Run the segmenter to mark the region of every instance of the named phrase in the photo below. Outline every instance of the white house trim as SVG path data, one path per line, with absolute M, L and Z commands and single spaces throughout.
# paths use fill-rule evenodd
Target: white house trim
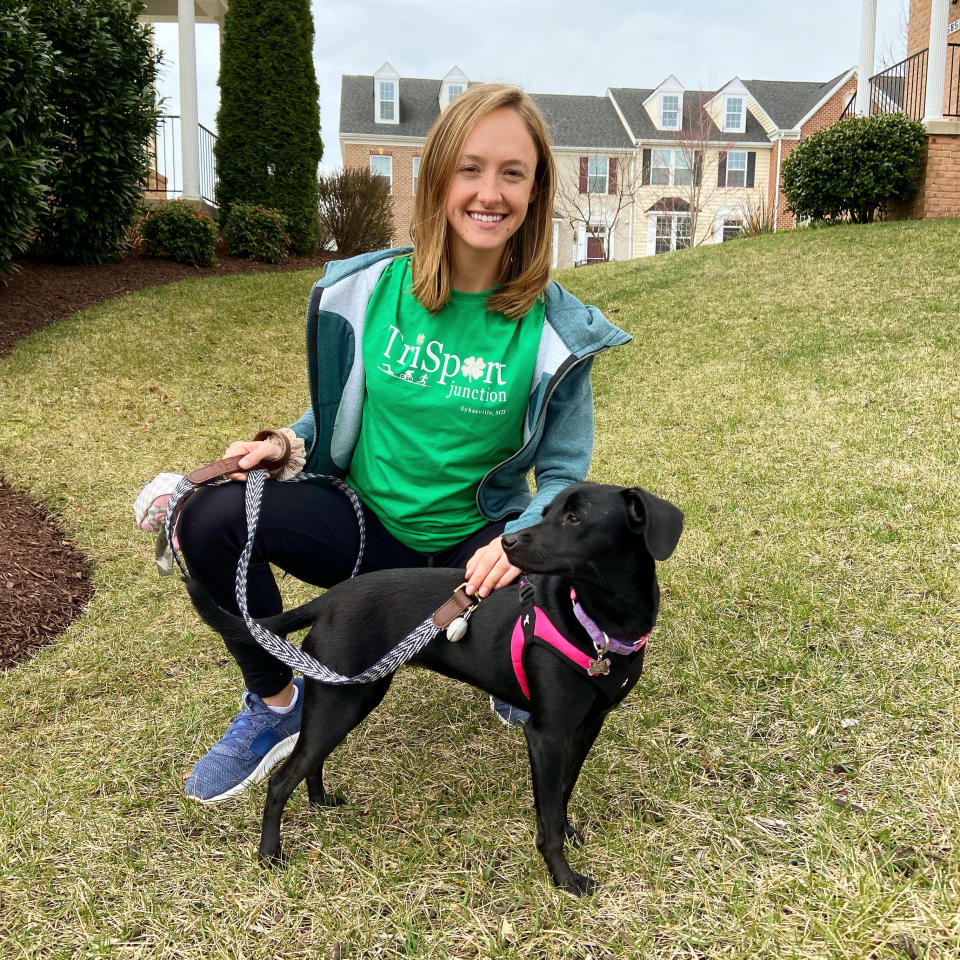
M 459 67 L 455 66 L 442 78 L 438 98 L 438 104 L 441 112 L 449 105 L 451 88 L 460 87 L 459 93 L 464 92 L 469 85 L 469 81 L 467 77 Z
M 836 94 L 851 77 L 858 76 L 858 67 L 851 67 L 809 111 L 802 119 L 797 122 L 794 129 L 799 133 L 803 126 L 830 98 Z M 784 133 L 788 133 L 792 131 L 784 131 Z

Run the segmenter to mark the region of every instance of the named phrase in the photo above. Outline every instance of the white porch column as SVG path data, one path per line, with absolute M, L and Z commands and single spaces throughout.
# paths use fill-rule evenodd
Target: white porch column
M 943 112 L 946 60 L 947 31 L 949 15 L 948 6 L 950 0 L 932 0 L 925 101 L 924 122 L 943 120 Z
M 855 110 L 856 114 L 860 116 L 869 116 L 871 103 L 870 77 L 874 74 L 877 0 L 863 0 L 862 7 L 862 16 L 857 88 Z
M 197 81 L 194 0 L 178 0 L 179 68 L 182 162 L 182 195 L 185 200 L 200 201 L 200 180 Z

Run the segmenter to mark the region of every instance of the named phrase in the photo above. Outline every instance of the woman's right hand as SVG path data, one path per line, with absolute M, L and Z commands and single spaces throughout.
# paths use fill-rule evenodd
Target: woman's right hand
M 236 456 L 243 456 L 239 464 L 242 470 L 228 475 L 231 480 L 246 481 L 248 472 L 266 461 L 276 461 L 281 452 L 277 445 L 269 440 L 252 441 L 236 441 L 230 444 L 223 455 L 224 458 Z

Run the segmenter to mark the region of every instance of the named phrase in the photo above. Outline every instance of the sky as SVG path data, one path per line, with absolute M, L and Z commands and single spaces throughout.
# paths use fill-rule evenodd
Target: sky
M 516 84 L 533 93 L 603 95 L 608 87 L 653 88 L 672 73 L 689 89 L 715 89 L 732 78 L 824 82 L 858 63 L 863 0 L 808 0 L 798 3 L 775 0 L 671 0 L 494 0 L 466 3 L 459 0 L 311 0 L 315 26 L 314 61 L 320 92 L 324 172 L 341 165 L 338 137 L 340 80 L 342 74 L 372 74 L 388 60 L 402 77 L 441 78 L 455 64 L 473 81 L 502 81 Z M 197 24 L 199 120 L 215 132 L 218 101 L 219 31 L 215 25 Z M 877 59 L 887 65 L 905 57 L 906 0 L 877 0 Z M 165 59 L 158 85 L 166 113 L 179 114 L 176 24 L 156 24 L 155 35 Z

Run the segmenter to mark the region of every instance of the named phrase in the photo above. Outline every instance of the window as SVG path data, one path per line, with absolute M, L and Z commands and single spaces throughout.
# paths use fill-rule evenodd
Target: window
M 464 87 L 460 84 L 450 84 L 448 87 L 448 104 L 452 102 L 459 95 L 464 92 Z
M 663 129 L 680 129 L 679 117 L 680 99 L 679 95 L 671 94 L 666 94 L 661 97 L 661 120 L 660 127 Z
M 387 183 L 388 187 L 388 193 L 392 194 L 392 156 L 376 155 L 372 154 L 370 157 L 370 170 L 371 174 L 383 177 Z
M 396 86 L 394 82 L 390 81 L 381 81 L 379 84 L 379 91 L 378 104 L 379 102 L 378 120 L 383 121 L 394 122 L 396 119 L 396 113 L 395 109 L 396 105 Z
M 414 157 L 412 161 L 412 195 L 415 196 L 416 194 L 421 158 L 419 157 Z
M 609 168 L 609 160 L 605 157 L 589 157 L 587 170 L 588 182 L 588 193 L 599 193 L 603 194 L 607 193 L 607 179 Z
M 655 234 L 655 247 L 654 252 L 657 254 L 690 247 L 690 217 L 686 215 L 658 215 L 656 219 Z
M 723 220 L 722 225 L 722 233 L 721 242 L 725 242 L 740 236 L 743 232 L 743 226 L 739 219 L 732 219 L 728 218 Z
M 747 178 L 747 151 L 730 151 L 727 155 L 726 178 L 726 184 L 727 188 L 745 187 Z
M 671 181 L 672 167 L 672 150 L 654 148 L 651 152 L 651 164 L 650 183 L 654 185 L 669 185 Z
M 650 183 L 654 185 L 666 185 L 689 186 L 692 182 L 692 174 L 688 152 L 682 149 L 674 150 L 659 148 L 651 149 Z
M 745 121 L 744 98 L 739 96 L 729 96 L 725 98 L 724 119 L 724 123 L 723 130 L 741 132 L 745 131 Z

